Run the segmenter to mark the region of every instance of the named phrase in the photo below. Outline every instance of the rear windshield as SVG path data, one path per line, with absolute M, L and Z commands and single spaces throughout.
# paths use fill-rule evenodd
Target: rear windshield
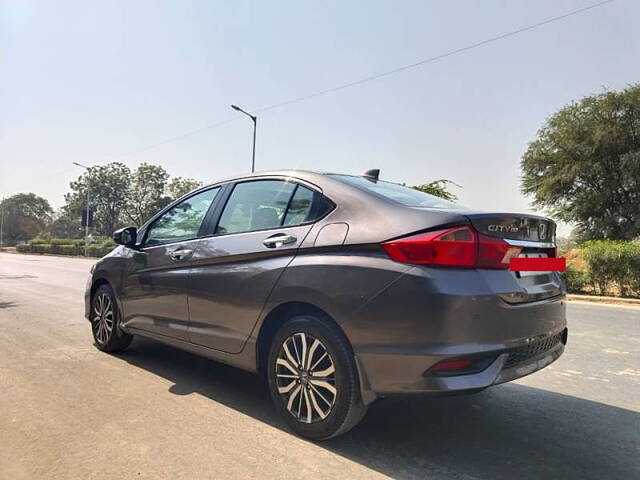
M 336 174 L 329 175 L 338 180 L 352 185 L 356 187 L 373 193 L 409 207 L 417 207 L 443 209 L 461 209 L 464 208 L 454 203 L 432 195 L 404 186 L 384 181 L 372 181 L 362 177 Z

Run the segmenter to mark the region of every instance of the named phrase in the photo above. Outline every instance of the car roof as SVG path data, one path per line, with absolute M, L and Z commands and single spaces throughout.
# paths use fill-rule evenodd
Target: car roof
M 276 170 L 262 171 L 229 177 L 211 182 L 204 186 L 207 187 L 224 183 L 255 178 L 280 176 L 278 177 L 292 177 L 308 181 L 314 184 L 314 180 L 320 181 L 331 173 L 318 171 L 295 169 L 284 169 L 282 170 Z

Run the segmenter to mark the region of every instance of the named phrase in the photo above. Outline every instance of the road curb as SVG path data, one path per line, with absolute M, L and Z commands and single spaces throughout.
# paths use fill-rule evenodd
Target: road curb
M 567 301 L 573 301 L 586 302 L 603 304 L 624 305 L 640 307 L 640 299 L 636 299 L 617 297 L 599 296 L 585 295 L 571 294 L 567 294 Z
M 0 250 L 0 253 L 4 253 L 14 255 L 32 256 L 47 257 L 55 257 L 64 258 L 77 259 L 98 260 L 103 257 L 96 257 L 90 256 L 86 257 L 81 255 L 68 255 L 60 254 L 44 253 L 40 253 L 26 252 L 24 253 L 13 251 Z
M 65 255 L 54 253 L 31 253 L 33 252 L 24 253 L 14 252 L 0 251 L 0 253 L 5 253 L 9 255 L 14 255 L 18 256 L 22 255 L 24 257 L 46 257 L 67 258 L 85 260 L 93 260 L 97 262 L 103 257 L 84 257 L 81 255 Z

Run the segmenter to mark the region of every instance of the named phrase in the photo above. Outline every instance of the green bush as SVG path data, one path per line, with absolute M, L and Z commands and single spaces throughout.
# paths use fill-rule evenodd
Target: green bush
M 74 245 L 62 245 L 58 247 L 60 251 L 59 252 L 60 254 L 65 255 L 69 255 L 73 256 L 80 255 L 81 251 Z
M 79 255 L 81 250 L 83 250 L 82 246 L 76 246 L 76 240 L 72 239 L 59 239 L 55 238 L 50 241 L 51 248 L 46 253 L 56 254 L 61 255 Z
M 64 239 L 54 238 L 49 240 L 39 237 L 34 239 L 28 244 L 24 244 L 17 246 L 17 252 L 22 253 L 55 254 L 61 255 L 78 256 L 84 255 L 84 239 Z M 87 256 L 97 257 L 101 257 L 111 252 L 117 246 L 112 240 L 106 237 L 100 237 L 97 242 L 88 246 L 87 251 Z
M 69 245 L 73 245 L 74 239 L 73 239 L 52 238 L 48 243 L 49 243 L 53 246 Z
M 31 245 L 27 244 L 17 244 L 16 247 L 17 252 L 22 253 L 27 253 L 31 252 Z
M 87 255 L 93 257 L 102 257 L 106 255 L 112 251 L 114 247 L 110 245 L 109 246 L 95 245 L 90 245 L 87 249 Z
M 53 254 L 75 256 L 84 255 L 84 239 L 71 239 L 53 238 L 49 239 L 41 237 L 36 237 L 27 244 L 18 245 L 16 250 L 20 253 L 24 253 Z M 111 252 L 116 245 L 113 240 L 107 237 L 97 237 L 97 242 L 89 245 L 87 249 L 87 256 L 101 257 Z
M 116 247 L 117 246 L 115 242 L 111 239 L 107 238 L 98 243 L 101 247 L 106 248 L 112 249 Z
M 587 272 L 579 268 L 571 262 L 567 262 L 567 266 L 566 271 L 561 274 L 565 282 L 568 292 L 573 293 L 581 293 L 585 291 L 590 284 L 590 279 Z
M 629 244 L 625 250 L 625 260 L 627 263 L 628 281 L 630 288 L 636 295 L 640 295 L 640 242 L 629 242 Z
M 79 249 L 75 245 L 69 244 L 51 244 L 50 248 L 45 253 L 55 254 L 60 255 L 79 255 Z
M 49 244 L 31 244 L 31 252 L 34 253 L 42 254 L 46 253 L 50 253 L 51 245 Z
M 580 251 L 582 257 L 586 263 L 586 271 L 590 282 L 600 295 L 606 295 L 611 293 L 623 296 L 627 296 L 633 293 L 640 294 L 640 242 L 604 240 L 595 240 L 587 242 L 581 246 Z
M 44 238 L 40 237 L 36 237 L 29 242 L 31 245 L 35 245 L 48 244 L 48 240 Z

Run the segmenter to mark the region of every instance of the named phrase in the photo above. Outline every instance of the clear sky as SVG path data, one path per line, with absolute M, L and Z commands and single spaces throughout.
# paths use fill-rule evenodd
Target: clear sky
M 597 0 L 407 1 L 137 1 L 0 0 L 0 196 L 32 191 L 49 199 L 54 207 L 60 207 L 69 182 L 81 173 L 71 162 L 93 164 L 117 160 L 134 167 L 141 162 L 160 164 L 172 174 L 208 181 L 245 172 L 251 167 L 251 121 L 228 108 L 234 102 L 251 111 L 447 52 L 588 5 Z M 369 168 L 381 168 L 384 179 L 415 184 L 447 177 L 463 186 L 455 191 L 464 205 L 486 210 L 531 211 L 528 200 L 519 193 L 520 157 L 546 118 L 566 103 L 605 88 L 618 89 L 640 80 L 640 1 L 618 0 L 612 3 L 521 34 L 362 85 L 268 111 L 259 116 L 257 169 L 296 168 L 358 173 Z M 229 119 L 230 123 L 147 149 L 169 138 Z

